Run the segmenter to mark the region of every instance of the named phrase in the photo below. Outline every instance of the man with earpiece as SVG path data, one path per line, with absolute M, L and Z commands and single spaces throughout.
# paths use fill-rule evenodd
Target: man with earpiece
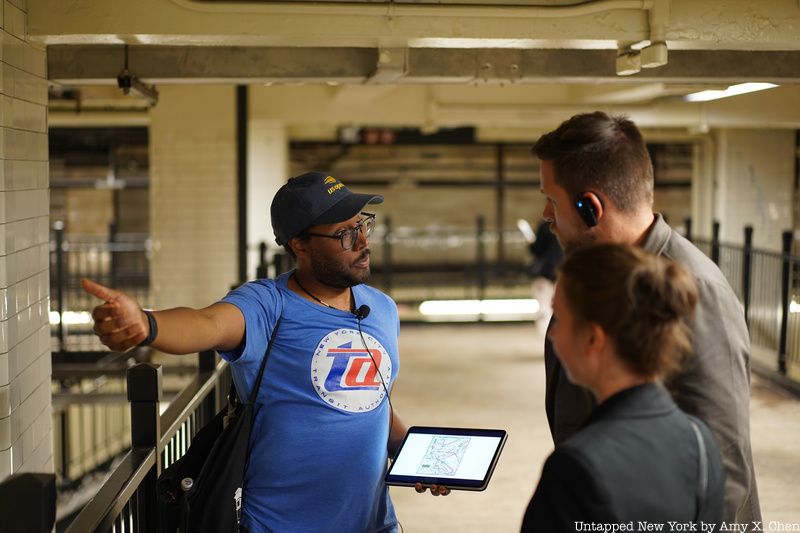
M 388 455 L 396 450 L 407 430 L 392 408 L 389 395 L 399 369 L 398 339 L 399 323 L 396 305 L 387 295 L 365 284 L 370 272 L 369 235 L 375 224 L 375 215 L 362 211 L 369 204 L 382 203 L 382 196 L 352 193 L 339 179 L 324 173 L 310 172 L 291 179 L 277 191 L 271 206 L 271 220 L 276 239 L 296 260 L 296 269 L 272 279 L 259 279 L 240 286 L 218 302 L 200 310 L 181 307 L 158 311 L 145 311 L 127 294 L 84 279 L 84 290 L 106 301 L 94 309 L 95 333 L 111 350 L 126 351 L 138 345 L 149 345 L 164 353 L 189 354 L 214 348 L 229 362 L 239 396 L 249 397 L 269 341 L 275 336 L 256 401 L 256 411 L 244 488 L 242 530 L 250 533 L 327 531 L 383 533 L 397 532 L 398 523 L 384 478 Z M 441 486 L 431 491 L 437 495 L 448 492 Z
M 653 167 L 642 135 L 633 122 L 623 117 L 611 117 L 600 111 L 574 116 L 540 138 L 531 150 L 540 161 L 541 191 L 547 200 L 543 214 L 567 254 L 579 247 L 594 242 L 637 245 L 649 252 L 669 258 L 683 265 L 696 279 L 700 297 L 691 327 L 693 336 L 692 356 L 681 370 L 665 384 L 679 408 L 708 424 L 722 454 L 727 477 L 725 489 L 725 522 L 750 524 L 761 520 L 750 442 L 749 403 L 750 340 L 741 305 L 718 267 L 692 244 L 668 226 L 661 215 L 653 212 Z M 545 408 L 556 447 L 580 428 L 594 408 L 594 399 L 588 390 L 570 383 L 550 344 L 545 342 L 546 387 Z

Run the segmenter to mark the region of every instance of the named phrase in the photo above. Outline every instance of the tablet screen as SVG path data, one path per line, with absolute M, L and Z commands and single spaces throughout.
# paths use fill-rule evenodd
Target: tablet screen
M 386 476 L 386 483 L 391 484 L 412 486 L 416 483 L 444 485 L 454 489 L 483 490 L 487 485 L 506 438 L 506 431 L 499 430 L 423 427 L 418 426 L 410 428 Z

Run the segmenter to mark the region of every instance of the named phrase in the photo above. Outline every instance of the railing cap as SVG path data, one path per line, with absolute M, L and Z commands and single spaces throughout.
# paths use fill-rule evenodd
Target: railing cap
M 152 402 L 161 401 L 162 397 L 162 370 L 160 365 L 155 365 L 148 363 L 140 363 L 128 369 L 127 374 L 127 396 L 129 402 Z
M 3 530 L 10 533 L 26 531 L 48 531 L 52 530 L 56 515 L 56 498 L 55 475 L 50 473 L 24 473 L 11 476 L 0 484 L 0 523 L 3 523 Z

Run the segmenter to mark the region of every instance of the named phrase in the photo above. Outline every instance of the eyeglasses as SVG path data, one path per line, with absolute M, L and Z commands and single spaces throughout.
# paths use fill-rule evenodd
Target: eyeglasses
M 333 235 L 305 232 L 306 235 L 313 236 L 335 239 L 339 239 L 342 249 L 347 250 L 351 250 L 355 245 L 358 239 L 358 235 L 359 231 L 363 231 L 365 238 L 368 238 L 375 225 L 376 214 L 361 212 L 366 217 L 361 220 L 351 229 L 341 231 Z

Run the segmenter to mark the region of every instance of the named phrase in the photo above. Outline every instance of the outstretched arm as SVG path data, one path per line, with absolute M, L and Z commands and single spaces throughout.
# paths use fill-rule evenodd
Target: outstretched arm
M 157 336 L 151 345 L 160 351 L 175 354 L 186 354 L 211 349 L 223 351 L 234 349 L 241 344 L 245 331 L 244 317 L 236 306 L 225 303 L 216 303 L 203 309 L 177 308 L 153 312 L 157 325 Z M 84 278 L 81 283 L 85 291 L 105 301 L 93 309 L 94 331 L 103 343 L 112 350 L 123 352 L 133 348 L 146 339 L 150 331 L 148 320 L 139 303 L 128 294 Z

